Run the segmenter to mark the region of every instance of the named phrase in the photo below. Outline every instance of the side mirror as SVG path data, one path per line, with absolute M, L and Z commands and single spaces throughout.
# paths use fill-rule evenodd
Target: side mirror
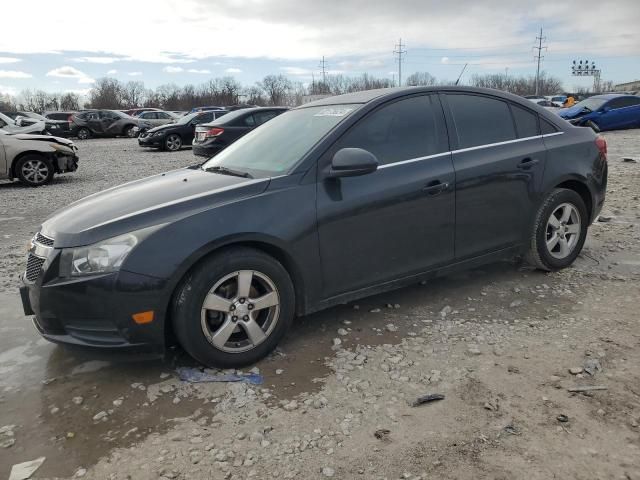
M 20 116 L 18 116 L 15 120 L 15 124 L 20 127 L 24 126 L 23 125 L 23 118 Z
M 331 166 L 328 177 L 333 178 L 364 175 L 376 171 L 378 167 L 378 160 L 372 153 L 360 148 L 343 148 L 336 152 L 332 159 Z

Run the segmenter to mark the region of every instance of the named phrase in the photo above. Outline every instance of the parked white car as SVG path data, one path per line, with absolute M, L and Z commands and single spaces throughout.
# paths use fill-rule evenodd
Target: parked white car
M 46 132 L 46 123 L 43 121 L 38 121 L 29 125 L 20 126 L 16 121 L 4 114 L 0 113 L 0 128 L 7 132 L 11 134 L 40 134 Z
M 78 163 L 77 148 L 73 142 L 67 139 L 48 135 L 16 134 L 7 133 L 6 129 L 0 129 L 0 179 L 11 179 L 16 178 L 25 185 L 36 187 L 50 182 L 54 175 L 76 171 Z

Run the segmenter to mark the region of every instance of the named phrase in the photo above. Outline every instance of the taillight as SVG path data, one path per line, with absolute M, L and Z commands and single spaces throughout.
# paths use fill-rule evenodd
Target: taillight
M 595 142 L 598 149 L 606 161 L 607 157 L 607 143 L 604 137 L 598 135 Z
M 223 128 L 219 128 L 215 127 L 208 130 L 205 135 L 207 138 L 216 137 L 220 135 L 224 132 L 224 129 Z

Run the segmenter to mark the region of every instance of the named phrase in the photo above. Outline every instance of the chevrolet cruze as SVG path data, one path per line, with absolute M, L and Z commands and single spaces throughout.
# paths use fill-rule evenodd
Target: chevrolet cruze
M 578 128 L 522 98 L 493 90 L 458 87 L 416 87 L 367 91 L 328 98 L 286 112 L 254 130 L 200 166 L 171 171 L 103 191 L 65 207 L 46 220 L 32 240 L 21 290 L 26 315 L 33 315 L 35 327 L 48 341 L 109 348 L 148 347 L 161 351 L 174 339 L 195 358 L 206 365 L 229 367 L 250 364 L 267 355 L 283 337 L 294 317 L 445 273 L 520 255 L 538 268 L 551 271 L 569 266 L 581 251 L 588 228 L 603 206 L 607 179 L 606 143 L 590 129 Z

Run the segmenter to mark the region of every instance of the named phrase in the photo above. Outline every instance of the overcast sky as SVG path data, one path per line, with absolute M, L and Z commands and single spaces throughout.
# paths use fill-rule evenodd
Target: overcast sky
M 544 27 L 545 45 L 543 70 L 561 78 L 567 89 L 592 83 L 591 79 L 571 77 L 570 65 L 573 58 L 594 60 L 603 73 L 603 79 L 618 83 L 640 78 L 640 0 L 600 0 L 523 2 L 516 0 L 451 0 L 447 2 L 427 0 L 214 0 L 110 0 L 103 3 L 73 0 L 52 3 L 47 0 L 4 0 L 0 41 L 0 92 L 14 94 L 25 88 L 39 88 L 51 91 L 86 91 L 97 78 L 110 76 L 123 80 L 142 80 L 148 88 L 171 82 L 179 84 L 200 83 L 211 77 L 231 75 L 248 85 L 268 74 L 285 74 L 293 80 L 308 82 L 320 73 L 319 62 L 323 55 L 327 58 L 329 74 L 359 75 L 364 72 L 391 78 L 398 71 L 393 52 L 400 36 L 407 47 L 402 76 L 424 70 L 439 78 L 456 79 L 464 63 L 469 63 L 464 79 L 476 73 L 498 72 L 513 75 L 536 73 L 533 46 L 540 27 Z

